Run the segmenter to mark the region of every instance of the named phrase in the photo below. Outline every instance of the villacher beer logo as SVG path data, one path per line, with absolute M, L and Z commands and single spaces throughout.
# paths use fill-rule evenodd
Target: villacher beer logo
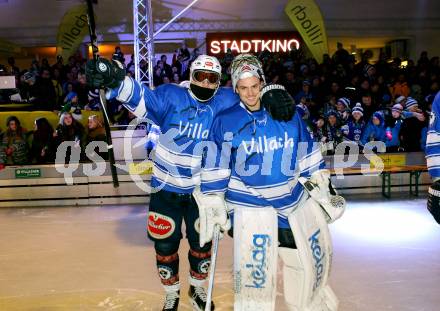
M 171 236 L 174 231 L 175 227 L 175 222 L 171 218 L 161 214 L 153 212 L 149 212 L 148 217 L 148 233 L 154 238 L 159 239 L 163 239 Z

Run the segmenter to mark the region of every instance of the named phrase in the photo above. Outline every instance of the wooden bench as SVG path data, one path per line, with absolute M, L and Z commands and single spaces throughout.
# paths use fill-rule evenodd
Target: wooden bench
M 405 165 L 403 166 L 394 166 L 386 167 L 382 170 L 378 170 L 374 168 L 366 168 L 356 167 L 339 169 L 335 168 L 330 169 L 332 175 L 337 175 L 342 171 L 344 175 L 380 175 L 382 180 L 382 195 L 387 198 L 391 198 L 391 174 L 398 173 L 410 173 L 410 184 L 409 186 L 411 195 L 418 196 L 419 194 L 419 180 L 422 173 L 427 171 L 426 165 Z

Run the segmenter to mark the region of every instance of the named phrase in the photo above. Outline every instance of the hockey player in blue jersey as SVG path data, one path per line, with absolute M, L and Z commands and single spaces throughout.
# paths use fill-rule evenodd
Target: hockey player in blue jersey
M 116 61 L 111 62 L 103 59 L 89 61 L 86 68 L 89 85 L 99 88 L 104 87 L 111 88 L 107 94 L 109 98 L 115 98 L 123 103 L 125 107 L 138 117 L 147 118 L 160 127 L 161 131 L 155 153 L 153 175 L 151 182 L 152 189 L 147 222 L 148 236 L 154 243 L 158 273 L 166 293 L 166 298 L 163 310 L 169 311 L 177 310 L 180 296 L 179 265 L 178 249 L 182 238 L 181 228 L 183 219 L 185 222 L 186 234 L 190 247 L 188 257 L 190 265 L 189 288 L 190 301 L 195 310 L 204 310 L 206 303 L 206 294 L 203 286 L 209 269 L 212 245 L 208 243 L 201 247 L 199 241 L 198 225 L 199 211 L 192 194 L 194 187 L 200 183 L 200 171 L 202 156 L 202 149 L 198 149 L 199 143 L 208 137 L 213 118 L 220 112 L 238 103 L 238 97 L 229 89 L 219 88 L 221 72 L 221 66 L 216 58 L 201 54 L 191 65 L 189 89 L 170 84 L 160 86 L 153 91 L 123 74 L 123 67 Z M 273 116 L 281 119 L 288 118 L 292 111 L 287 106 L 272 107 Z
M 433 184 L 429 187 L 428 194 L 428 201 L 427 203 L 428 209 L 431 213 L 436 221 L 440 224 L 440 92 L 438 92 L 433 101 L 426 143 L 426 157 L 428 170 L 433 180 Z
M 294 101 L 281 85 L 270 85 L 263 88 L 261 100 L 260 93 L 263 79 L 261 65 L 256 57 L 244 54 L 236 57 L 231 66 L 233 88 L 240 96 L 240 104 L 222 112 L 215 118 L 210 134 L 213 145 L 207 150 L 205 165 L 202 171 L 202 182 L 200 191 L 195 191 L 194 195 L 199 205 L 212 210 L 208 215 L 215 215 L 211 218 L 201 219 L 200 240 L 202 244 L 211 240 L 215 223 L 224 226 L 227 209 L 231 218 L 238 209 L 250 207 L 256 210 L 268 207 L 276 210 L 278 221 L 274 224 L 278 229 L 278 251 L 284 263 L 284 297 L 290 310 L 305 310 L 309 305 L 309 296 L 316 290 L 308 291 L 312 282 L 313 260 L 308 250 L 297 250 L 298 241 L 302 247 L 309 237 L 300 232 L 305 229 L 295 225 L 296 234 L 292 227 L 291 215 L 309 200 L 309 195 L 327 208 L 324 213 L 319 211 L 316 215 L 307 207 L 303 208 L 308 216 L 300 221 L 311 222 L 318 218 L 325 222 L 324 214 L 331 222 L 341 216 L 346 202 L 335 193 L 330 184 L 328 171 L 323 171 L 324 163 L 318 144 L 314 145 L 306 126 L 298 113 L 286 122 L 279 122 L 272 119 L 265 106 L 273 102 L 294 106 Z M 311 302 L 314 308 L 306 310 L 336 310 L 337 299 L 323 280 L 324 294 Z M 234 309 L 241 310 L 248 309 L 236 301 Z M 331 254 L 327 253 L 327 259 L 321 258 L 323 262 L 329 263 Z M 326 225 L 316 233 L 327 231 Z M 336 207 L 330 203 L 338 201 L 340 205 Z M 243 290 L 250 286 L 244 285 L 238 287 Z M 327 300 L 325 309 L 322 299 Z M 246 219 L 247 223 L 252 223 L 252 219 Z M 240 283 L 241 277 L 234 281 Z M 233 230 L 242 230 L 241 226 Z M 252 246 L 243 248 L 250 250 Z M 304 184 L 308 186 L 305 192 Z M 328 271 L 328 265 L 323 270 Z M 203 222 L 209 225 L 202 226 Z M 258 299 L 258 294 L 253 298 Z

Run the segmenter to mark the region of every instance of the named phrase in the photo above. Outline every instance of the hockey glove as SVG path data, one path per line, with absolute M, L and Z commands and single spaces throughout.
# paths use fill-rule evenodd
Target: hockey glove
M 110 61 L 104 58 L 100 58 L 97 60 L 92 59 L 86 62 L 86 74 L 87 84 L 92 88 L 110 88 L 112 89 L 118 87 L 125 77 L 126 73 L 124 67 L 120 61 L 114 60 Z
M 330 172 L 327 170 L 320 170 L 313 173 L 309 179 L 302 177 L 299 178 L 299 181 L 304 187 L 309 194 L 311 198 L 315 200 L 320 206 L 328 223 L 332 223 L 343 215 L 346 206 L 346 202 L 344 198 L 337 194 L 331 183 L 330 178 Z
M 207 243 L 211 241 L 213 237 L 215 224 L 218 224 L 222 232 L 228 231 L 231 227 L 231 223 L 228 217 L 226 204 L 222 195 L 218 194 L 203 194 L 198 187 L 193 192 L 193 196 L 197 203 L 199 211 L 199 225 L 200 223 L 199 232 L 200 232 L 199 241 L 200 247 L 202 247 Z
M 279 121 L 290 121 L 294 115 L 296 110 L 295 103 L 293 99 L 290 95 L 285 89 L 282 85 L 274 84 L 263 87 L 261 94 L 261 103 L 269 113 L 274 120 Z
M 440 224 L 440 180 L 437 180 L 429 187 L 428 194 L 427 208 L 437 222 L 438 223 Z

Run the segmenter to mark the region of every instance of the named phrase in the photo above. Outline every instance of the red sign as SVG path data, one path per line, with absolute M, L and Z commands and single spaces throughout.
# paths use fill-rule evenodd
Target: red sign
M 263 51 L 285 53 L 294 49 L 298 49 L 302 43 L 300 39 L 300 35 L 296 32 L 235 32 L 233 33 L 207 33 L 206 39 L 207 47 L 207 54 L 216 56 L 225 54 L 230 50 L 233 54 L 248 53 L 257 53 Z

